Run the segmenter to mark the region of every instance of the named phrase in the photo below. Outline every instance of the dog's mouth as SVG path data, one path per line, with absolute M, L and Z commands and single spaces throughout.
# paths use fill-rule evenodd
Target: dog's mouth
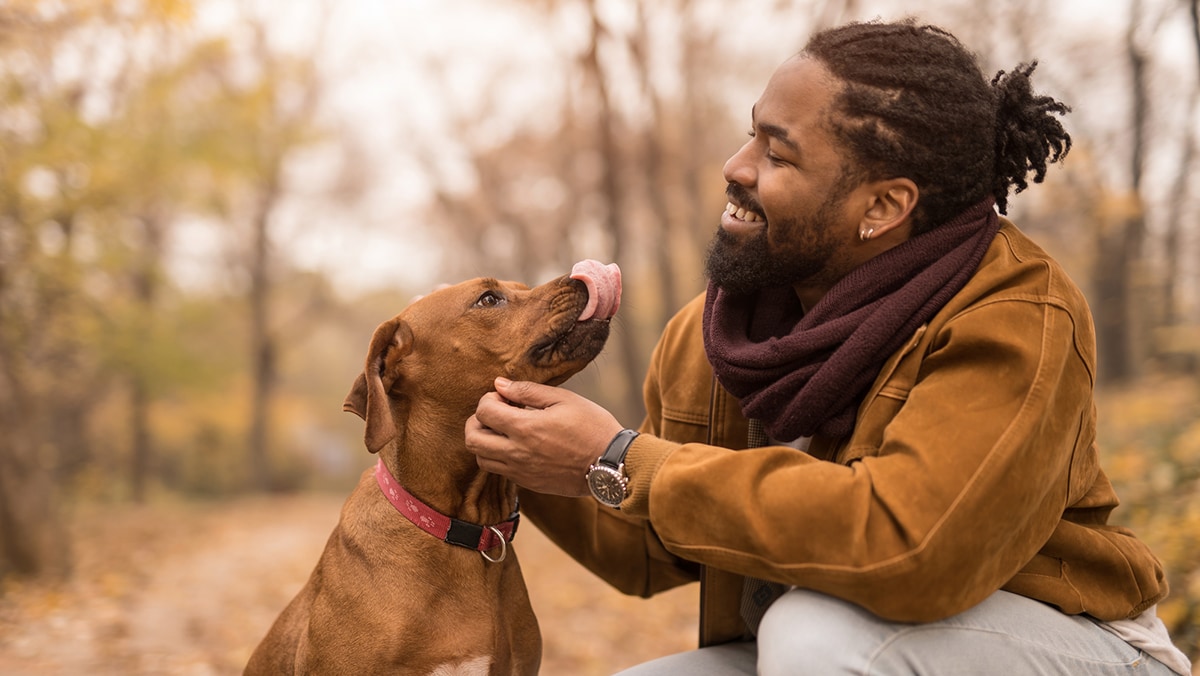
M 578 318 L 580 322 L 589 320 L 593 317 L 604 320 L 611 319 L 616 313 L 620 305 L 622 289 L 622 279 L 620 270 L 616 263 L 606 265 L 594 260 L 589 259 L 575 263 L 570 274 L 571 279 L 582 281 L 586 288 L 588 296 L 587 304 Z
M 558 361 L 565 366 L 576 366 L 567 373 L 553 377 L 548 382 L 564 380 L 600 353 L 608 336 L 611 319 L 619 308 L 621 297 L 621 273 L 616 264 L 605 265 L 593 260 L 586 260 L 575 264 L 570 275 L 561 280 L 563 291 L 551 302 L 564 305 L 559 320 L 552 322 L 551 332 L 533 345 L 530 354 L 534 363 L 545 365 Z

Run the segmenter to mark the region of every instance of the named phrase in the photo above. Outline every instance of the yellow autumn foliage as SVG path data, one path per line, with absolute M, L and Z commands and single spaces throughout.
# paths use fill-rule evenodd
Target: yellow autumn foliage
M 1200 657 L 1200 384 L 1195 377 L 1149 377 L 1133 386 L 1102 391 L 1097 395 L 1100 418 L 1099 443 L 1104 465 L 1123 503 L 1112 515 L 1112 522 L 1130 528 L 1156 552 L 1166 568 L 1171 594 L 1158 607 L 1159 616 L 1167 625 L 1176 644 L 1195 661 Z

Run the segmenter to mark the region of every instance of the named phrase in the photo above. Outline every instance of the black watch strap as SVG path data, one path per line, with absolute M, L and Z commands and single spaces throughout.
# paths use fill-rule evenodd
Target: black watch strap
M 630 446 L 639 433 L 630 429 L 622 429 L 610 442 L 602 456 L 597 460 L 598 464 L 603 464 L 613 468 L 617 468 L 622 464 Z

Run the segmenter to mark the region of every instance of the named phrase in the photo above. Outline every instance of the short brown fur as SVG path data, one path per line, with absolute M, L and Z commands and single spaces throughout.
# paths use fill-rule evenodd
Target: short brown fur
M 382 495 L 372 469 L 366 471 L 342 508 L 341 516 L 307 584 L 280 615 L 250 659 L 245 674 L 537 674 L 541 657 L 541 637 L 515 553 L 510 547 L 502 563 L 490 563 L 477 552 L 440 541 L 407 521 Z M 562 277 L 532 289 L 516 283 L 479 279 L 442 289 L 423 297 L 375 330 L 362 372 L 343 405 L 365 419 L 365 443 L 410 493 L 443 514 L 480 525 L 500 523 L 508 517 L 516 501 L 516 486 L 498 476 L 480 471 L 464 444 L 464 424 L 497 376 L 559 385 L 584 367 L 601 351 L 608 334 L 608 320 L 576 321 L 588 298 L 584 284 Z

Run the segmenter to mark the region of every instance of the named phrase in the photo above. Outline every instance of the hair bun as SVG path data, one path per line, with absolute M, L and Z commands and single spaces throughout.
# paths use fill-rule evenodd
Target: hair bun
M 1011 73 L 1000 70 L 990 82 L 996 98 L 995 179 L 993 193 L 1001 212 L 1005 211 L 1010 187 L 1014 187 L 1017 194 L 1028 186 L 1027 176 L 1033 171 L 1033 182 L 1039 183 L 1044 179 L 1048 163 L 1057 162 L 1066 156 L 1071 146 L 1071 139 L 1056 116 L 1070 112 L 1070 107 L 1049 96 L 1034 94 L 1030 77 L 1037 65 L 1037 61 L 1018 65 Z

